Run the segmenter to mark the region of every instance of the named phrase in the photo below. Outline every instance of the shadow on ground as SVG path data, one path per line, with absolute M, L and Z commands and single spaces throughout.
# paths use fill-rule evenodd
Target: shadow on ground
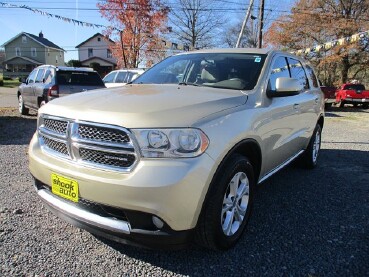
M 242 276 L 250 274 L 270 274 L 278 272 L 282 275 L 300 276 L 317 275 L 340 275 L 367 276 L 369 269 L 369 209 L 369 168 L 368 151 L 328 150 L 322 149 L 319 166 L 310 172 L 293 165 L 280 172 L 258 187 L 253 213 L 246 232 L 235 248 L 225 252 L 215 252 L 195 247 L 186 250 L 176 251 L 147 250 L 128 246 L 105 240 L 103 241 L 120 253 L 176 273 L 193 276 L 199 275 Z
M 36 130 L 37 120 L 37 115 L 31 116 L 0 116 L 0 145 L 28 145 L 32 137 Z

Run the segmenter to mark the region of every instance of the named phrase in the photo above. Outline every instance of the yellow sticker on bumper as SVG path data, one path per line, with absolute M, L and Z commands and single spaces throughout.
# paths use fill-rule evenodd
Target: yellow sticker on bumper
M 79 193 L 78 186 L 78 182 L 72 179 L 71 179 L 52 173 L 51 176 L 52 192 L 57 195 L 66 199 L 70 200 L 74 202 L 78 202 L 78 191 Z

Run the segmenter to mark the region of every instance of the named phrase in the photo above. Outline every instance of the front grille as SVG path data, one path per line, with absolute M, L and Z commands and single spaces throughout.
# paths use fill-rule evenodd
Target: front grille
M 89 125 L 86 125 L 80 124 L 78 130 L 79 136 L 84 139 L 88 139 L 90 140 L 107 142 L 118 143 L 128 143 L 130 140 L 128 135 L 124 131 L 120 130 L 102 127 L 98 127 Z
M 81 122 L 63 118 L 50 117 L 44 114 L 40 119 L 40 125 L 38 129 L 39 133 L 39 138 L 43 151 L 49 154 L 60 156 L 76 163 L 99 168 L 117 171 L 126 172 L 130 172 L 137 162 L 137 152 L 131 139 L 129 131 L 124 128 L 111 125 L 97 124 L 86 122 Z
M 66 134 L 67 130 L 68 122 L 66 121 L 57 120 L 53 119 L 44 119 L 44 126 L 45 128 L 50 130 L 59 134 Z
M 133 164 L 135 160 L 135 156 L 133 155 L 122 153 L 124 154 L 118 153 L 111 153 L 100 151 L 89 149 L 80 148 L 79 153 L 82 160 L 83 161 L 85 161 L 99 164 L 107 166 L 120 167 L 129 167 Z
M 49 148 L 54 151 L 63 155 L 68 156 L 69 156 L 69 153 L 67 148 L 66 143 L 65 143 L 51 139 L 48 138 L 44 136 L 42 136 L 43 143 Z

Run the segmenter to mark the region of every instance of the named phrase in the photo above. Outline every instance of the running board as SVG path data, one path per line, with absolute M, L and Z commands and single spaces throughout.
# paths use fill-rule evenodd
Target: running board
M 266 180 L 277 172 L 279 171 L 288 165 L 304 152 L 304 149 L 297 153 L 297 154 L 293 156 L 277 167 L 264 176 L 263 178 L 259 180 L 258 184 L 260 184 Z

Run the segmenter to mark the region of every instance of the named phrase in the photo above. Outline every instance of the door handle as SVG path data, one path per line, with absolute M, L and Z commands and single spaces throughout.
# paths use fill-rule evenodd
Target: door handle
M 300 105 L 298 104 L 294 104 L 293 107 L 294 109 L 298 109 Z
M 318 104 L 318 102 L 319 98 L 315 98 L 315 103 Z

